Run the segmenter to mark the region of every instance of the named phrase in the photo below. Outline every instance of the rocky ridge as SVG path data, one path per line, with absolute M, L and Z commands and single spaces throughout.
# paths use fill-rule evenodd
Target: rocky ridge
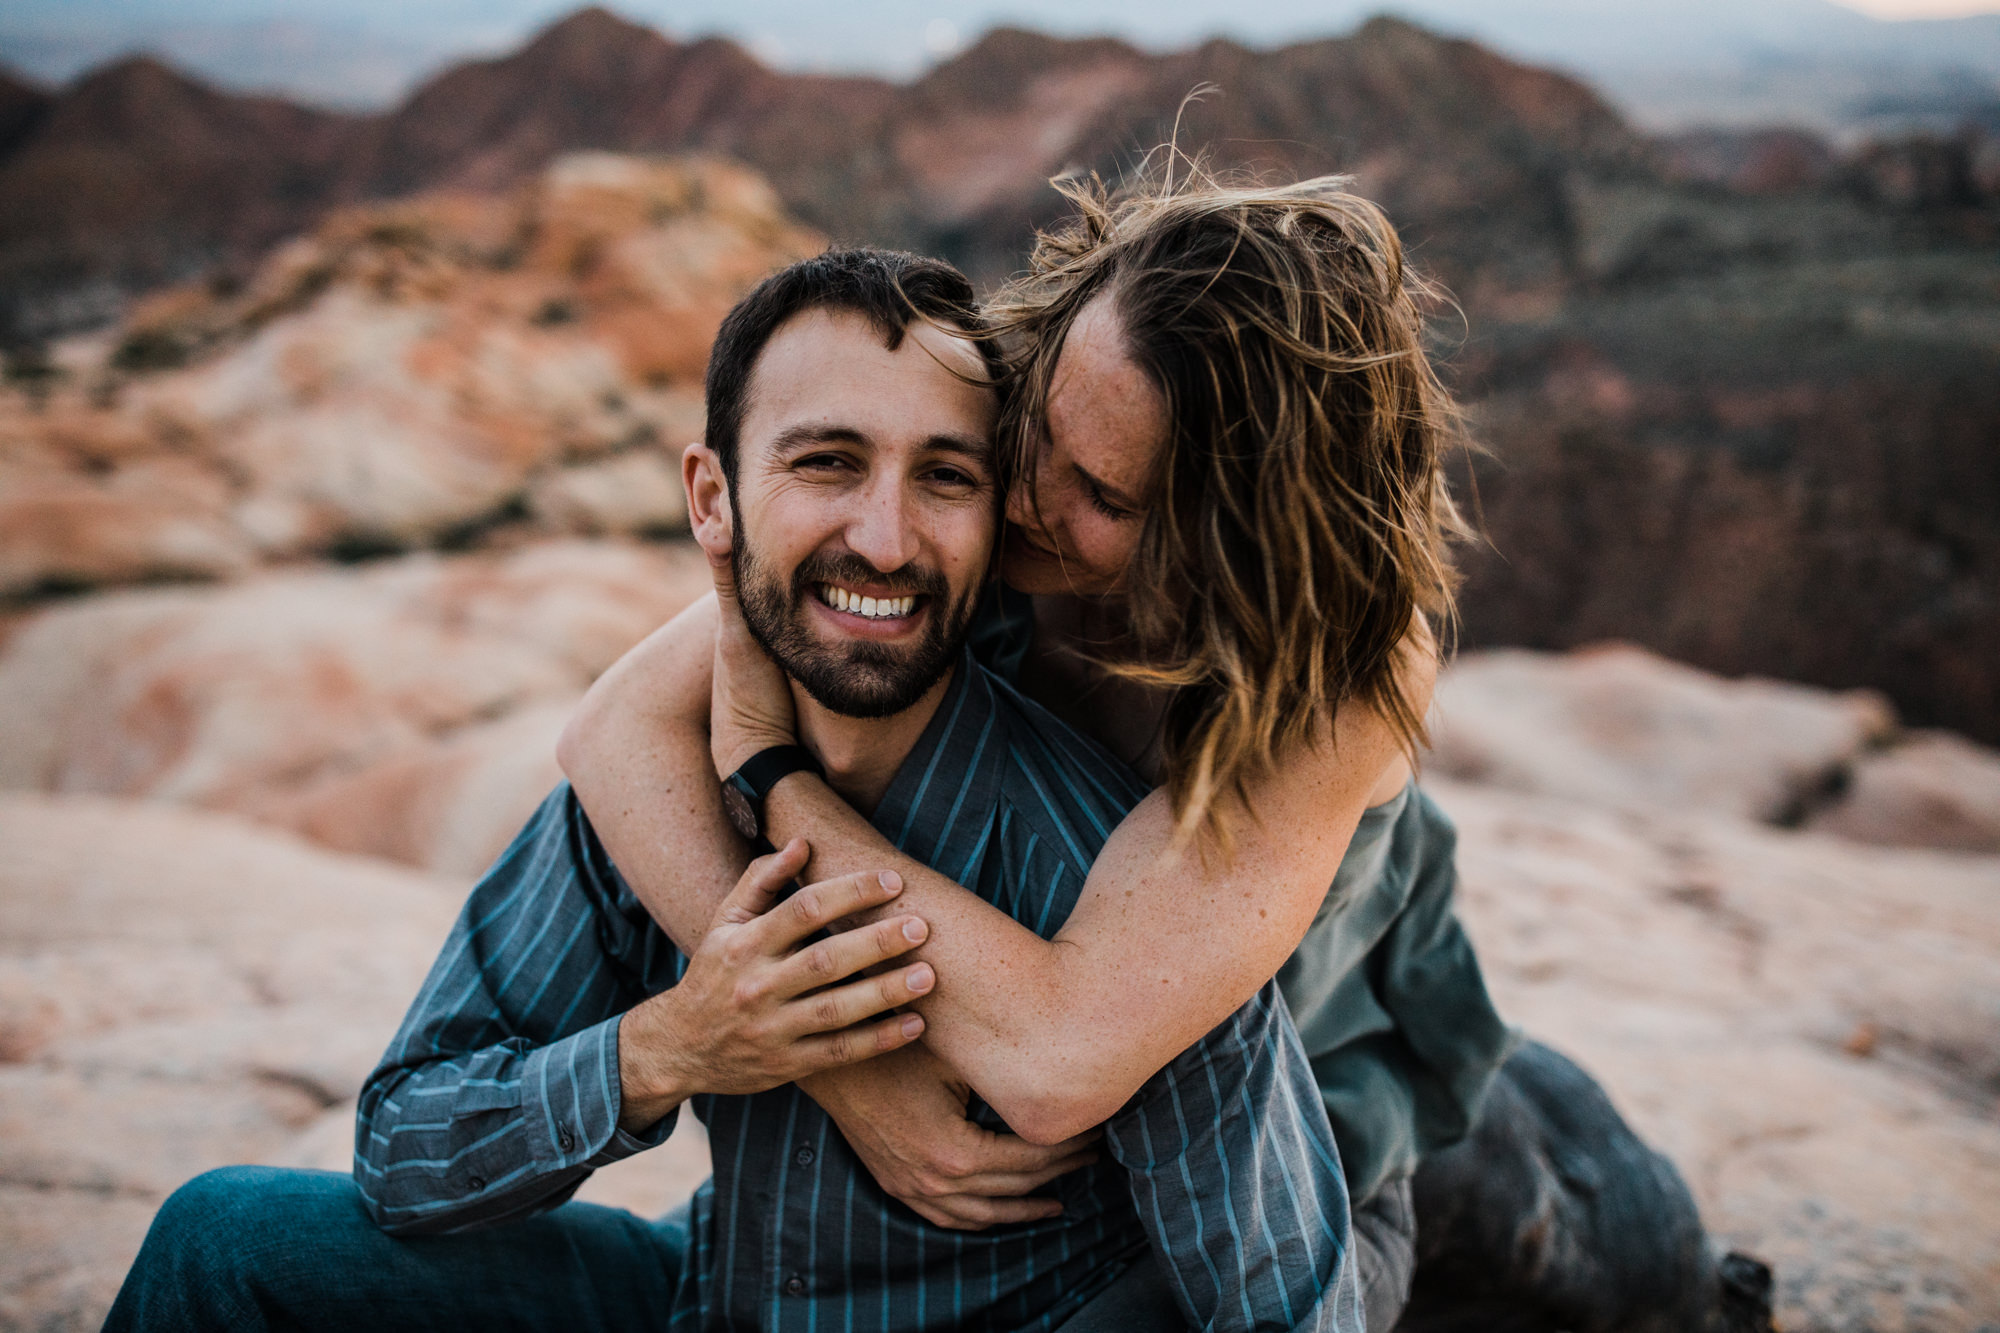
M 240 288 L 193 285 L 145 302 L 112 341 L 55 388 L 0 393 L 0 595 L 168 578 L 236 576 L 271 560 L 489 542 L 509 532 L 660 533 L 685 525 L 678 448 L 701 434 L 701 379 L 714 329 L 731 304 L 770 269 L 817 248 L 819 240 L 790 221 L 762 181 L 737 166 L 691 159 L 668 165 L 602 154 L 565 156 L 508 195 L 433 194 L 341 212 L 271 255 Z
M 1236 165 L 1251 157 L 1287 174 L 1358 169 L 1370 190 L 1412 221 L 1478 213 L 1505 233 L 1441 231 L 1441 244 L 1488 258 L 1529 243 L 1537 266 L 1552 262 L 1542 218 L 1556 162 L 1601 164 L 1632 157 L 1639 143 L 1599 98 L 1577 82 L 1390 19 L 1375 20 L 1352 36 L 1258 52 L 1227 41 L 1158 56 L 1110 39 L 1067 40 L 1003 28 L 911 83 L 775 73 L 726 40 L 682 43 L 593 7 L 558 21 L 515 54 L 446 69 L 385 114 L 359 117 L 300 111 L 297 125 L 261 99 L 231 98 L 142 57 L 105 68 L 58 93 L 37 93 L 20 141 L 1 161 L 0 288 L 32 306 L 38 292 L 74 292 L 77 272 L 173 278 L 307 227 L 330 206 L 439 188 L 493 191 L 520 184 L 566 150 L 725 154 L 767 173 L 793 211 L 830 234 L 943 252 L 986 276 L 1012 269 L 1024 247 L 1027 222 L 1053 205 L 1044 178 L 1071 164 L 1118 173 L 1134 152 L 1166 138 L 1183 97 L 1203 82 L 1228 90 L 1196 132 Z M 234 144 L 248 168 L 228 181 L 216 179 Z M 35 322 L 17 306 L 16 326 Z

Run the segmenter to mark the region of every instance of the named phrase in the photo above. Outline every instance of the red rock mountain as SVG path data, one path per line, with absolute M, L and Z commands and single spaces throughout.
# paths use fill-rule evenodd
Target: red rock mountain
M 515 184 L 570 149 L 725 153 L 763 170 L 803 219 L 834 235 L 937 249 L 990 276 L 1018 262 L 1029 221 L 1054 205 L 1045 178 L 1069 165 L 1116 174 L 1168 134 L 1182 97 L 1204 83 L 1221 91 L 1189 116 L 1189 139 L 1227 165 L 1250 163 L 1287 173 L 1351 170 L 1413 226 L 1477 214 L 1499 225 L 1472 231 L 1447 226 L 1449 268 L 1478 266 L 1526 246 L 1521 276 L 1545 275 L 1560 259 L 1546 241 L 1558 169 L 1632 155 L 1637 143 L 1603 102 L 1579 83 L 1392 20 L 1376 20 L 1353 36 L 1260 52 L 1222 41 L 1180 53 L 1150 56 L 1115 40 L 1073 41 L 1002 29 L 912 84 L 774 73 L 727 40 L 680 43 L 595 8 L 557 23 L 516 54 L 448 69 L 383 116 L 346 116 L 210 90 L 146 58 L 110 65 L 54 96 L 0 86 L 0 285 L 10 299 L 4 321 L 21 334 L 74 322 L 74 299 L 94 281 L 137 287 L 252 253 L 339 203 L 442 187 L 492 190 Z
M 988 280 L 1017 266 L 1033 224 L 1058 207 L 1046 177 L 1070 167 L 1116 175 L 1168 136 L 1185 95 L 1204 83 L 1220 90 L 1187 112 L 1181 141 L 1225 166 L 1349 173 L 1395 217 L 1419 262 L 1446 281 L 1466 310 L 1441 343 L 1491 454 L 1474 469 L 1491 546 L 1470 557 L 1467 640 L 1558 647 L 1621 636 L 1709 668 L 1887 690 L 1910 719 L 2000 739 L 2000 278 L 2000 146 L 1975 134 L 1886 146 L 1842 162 L 1808 143 L 1648 145 L 1582 83 L 1384 18 L 1347 37 L 1260 51 L 1220 41 L 1172 54 L 1002 29 L 912 83 L 775 73 L 727 41 L 677 42 L 594 8 L 562 20 L 512 56 L 451 68 L 384 115 L 344 116 L 211 91 L 145 59 L 108 67 L 55 94 L 0 81 L 0 342 L 105 318 L 122 292 L 247 257 L 339 205 L 444 187 L 497 191 L 575 149 L 724 154 L 761 169 L 796 215 L 828 235 L 942 252 Z

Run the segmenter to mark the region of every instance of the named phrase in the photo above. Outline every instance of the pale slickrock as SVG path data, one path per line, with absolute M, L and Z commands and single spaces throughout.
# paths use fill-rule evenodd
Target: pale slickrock
M 1677 1161 L 1717 1233 L 1777 1267 L 1784 1329 L 1850 1333 L 1982 1328 L 2000 1319 L 2000 857 L 1884 849 L 1698 813 L 1621 811 L 1553 797 L 1433 779 L 1429 786 L 1462 829 L 1463 912 L 1505 1016 L 1591 1068 L 1642 1134 Z
M 246 813 L 308 832 L 331 845 L 467 874 L 483 866 L 556 780 L 552 743 L 568 704 L 624 650 L 708 588 L 707 564 L 691 544 L 552 541 L 508 552 L 450 557 L 419 555 L 357 567 L 270 572 L 218 587 L 123 591 L 50 607 L 25 618 L 0 647 L 0 787 L 160 798 Z
M 96 1329 L 161 1198 L 199 1171 L 240 1161 L 348 1170 L 356 1092 L 388 1041 L 457 913 L 468 880 L 430 877 L 373 859 L 337 855 L 228 816 L 95 797 L 0 794 L 0 1029 L 8 1038 L 0 1050 L 0 1329 Z M 581 1197 L 656 1214 L 678 1202 L 707 1174 L 705 1141 L 692 1119 L 663 1149 L 598 1174 Z
M 1810 819 L 1811 827 L 1848 838 L 1897 846 L 1925 846 L 2000 854 L 2000 754 L 1945 732 L 1917 733 L 1880 752 L 1865 755 L 1855 762 L 1842 798 Z
M 212 1166 L 279 1155 L 332 1104 L 352 1096 L 386 1043 L 450 924 L 464 887 L 374 860 L 337 856 L 230 817 L 92 797 L 6 794 L 0 802 L 0 1031 L 13 1034 L 0 1073 L 0 1327 L 95 1328 L 160 1198 L 188 1177 Z
M 1867 692 L 1840 694 L 1777 681 L 1723 679 L 1625 645 L 1610 645 L 1564 654 L 1495 649 L 1464 655 L 1440 680 L 1433 711 L 1434 748 L 1428 770 L 1468 781 L 1622 807 L 1697 810 L 1756 820 L 1794 819 L 1867 747 L 1892 733 L 1895 716 L 1885 701 Z

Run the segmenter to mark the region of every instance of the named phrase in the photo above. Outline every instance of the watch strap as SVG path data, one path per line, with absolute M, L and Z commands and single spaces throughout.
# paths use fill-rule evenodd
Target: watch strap
M 755 754 L 735 771 L 731 780 L 758 804 L 759 811 L 770 791 L 782 778 L 798 771 L 809 771 L 823 778 L 825 771 L 809 750 L 797 743 L 770 747 Z
M 764 803 L 771 789 L 786 776 L 799 771 L 809 771 L 824 778 L 824 770 L 811 752 L 795 743 L 768 748 L 755 754 L 722 782 L 725 810 L 737 831 L 749 841 L 758 855 L 767 855 L 776 850 L 764 832 Z

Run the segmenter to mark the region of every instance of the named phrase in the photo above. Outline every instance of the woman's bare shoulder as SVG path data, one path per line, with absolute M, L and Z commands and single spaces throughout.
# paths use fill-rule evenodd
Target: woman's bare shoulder
M 1349 805 L 1358 791 L 1365 792 L 1364 806 L 1380 805 L 1398 795 L 1413 774 L 1413 758 L 1397 728 L 1381 709 L 1365 698 L 1352 697 L 1337 706 L 1330 721 L 1285 754 L 1250 786 L 1253 809 L 1290 805 L 1294 795 L 1317 800 L 1320 793 L 1332 793 L 1337 807 Z M 1438 643 L 1421 614 L 1397 651 L 1392 668 L 1398 690 L 1419 719 L 1429 711 L 1438 676 Z

